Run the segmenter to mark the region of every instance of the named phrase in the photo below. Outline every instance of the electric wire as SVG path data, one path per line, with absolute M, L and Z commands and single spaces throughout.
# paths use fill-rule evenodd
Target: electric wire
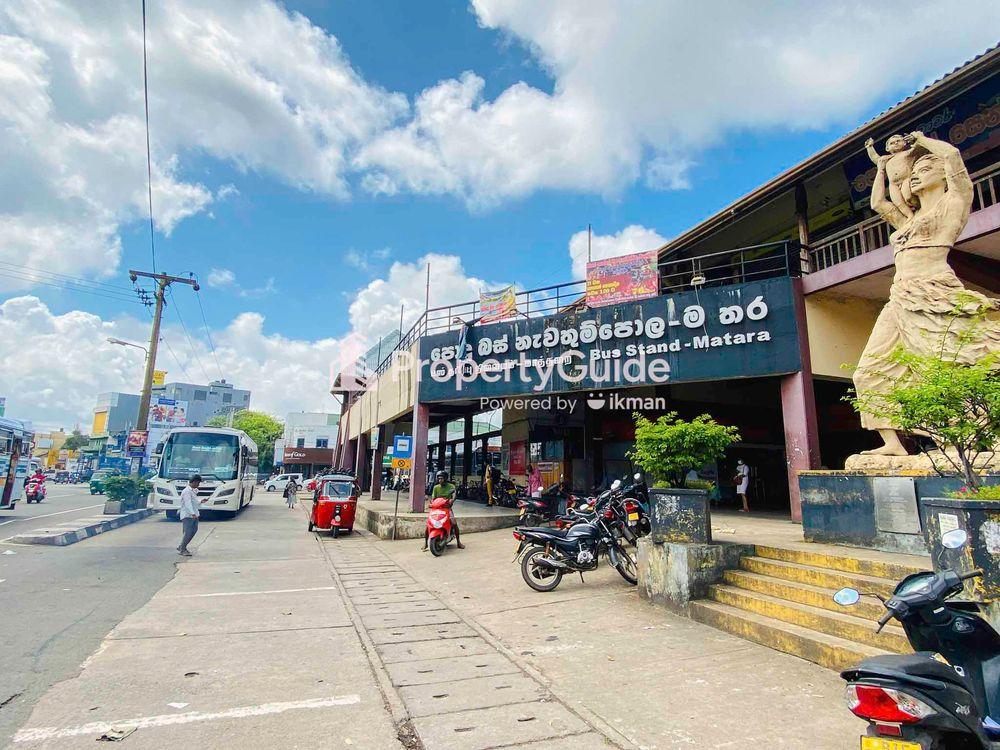
M 143 52 L 143 72 L 146 148 L 147 162 L 147 187 L 149 210 L 150 244 L 152 260 L 152 272 L 156 273 L 155 238 L 152 193 L 150 132 L 149 119 L 148 74 L 146 31 L 147 24 L 146 17 L 146 1 L 142 0 L 142 30 Z
M 159 339 L 159 343 L 163 343 L 186 379 L 189 379 L 187 369 L 161 332 Z M 152 322 L 154 316 L 152 310 L 151 311 L 147 305 L 146 310 Z M 154 363 L 154 369 L 155 367 L 155 361 Z
M 27 273 L 36 274 L 44 278 L 52 278 L 59 279 L 76 284 L 95 287 L 103 291 L 122 292 L 131 296 L 132 288 L 123 285 L 89 279 L 83 277 L 60 273 L 49 270 L 26 265 L 0 261 L 0 268 L 7 268 L 20 273 Z
M 200 290 L 195 287 L 195 293 L 203 322 L 204 327 L 211 351 L 219 372 L 220 380 L 225 378 L 223 372 L 211 334 L 210 328 L 208 324 L 207 319 L 200 294 Z
M 181 326 L 193 356 L 195 360 L 198 364 L 208 383 L 211 379 L 198 354 L 195 346 L 182 317 L 173 292 L 171 287 L 168 286 L 167 289 L 170 295 L 173 310 Z
M 140 302 L 133 297 L 120 293 L 111 292 L 84 286 L 76 286 L 69 282 L 63 281 L 47 281 L 36 276 L 6 269 L 0 268 L 0 276 L 14 280 L 28 282 L 34 285 L 38 285 L 65 291 L 70 291 L 87 294 L 119 302 L 132 303 Z

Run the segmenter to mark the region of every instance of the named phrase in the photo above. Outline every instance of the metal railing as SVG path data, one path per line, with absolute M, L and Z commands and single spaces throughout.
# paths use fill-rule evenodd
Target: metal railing
M 812 271 L 818 271 L 859 256 L 889 244 L 889 236 L 892 230 L 889 224 L 880 217 L 875 216 L 832 235 L 813 247 L 810 252 L 811 267 Z M 972 211 L 978 211 L 996 204 L 1000 198 L 1000 163 L 971 175 L 973 182 L 973 196 Z

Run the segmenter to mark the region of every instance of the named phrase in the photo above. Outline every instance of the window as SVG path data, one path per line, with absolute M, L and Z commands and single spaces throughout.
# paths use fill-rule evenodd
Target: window
M 304 448 L 305 446 L 305 439 L 303 438 L 298 438 L 296 441 L 296 447 L 299 448 Z
M 207 392 L 203 390 L 194 390 L 193 401 L 207 401 Z
M 328 438 L 316 438 L 316 448 L 328 448 Z
M 225 393 L 222 398 L 222 402 L 226 404 L 231 403 L 232 401 L 232 394 L 230 393 Z

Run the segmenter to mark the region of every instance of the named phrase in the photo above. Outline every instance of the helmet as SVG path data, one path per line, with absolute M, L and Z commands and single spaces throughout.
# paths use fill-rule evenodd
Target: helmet
M 436 479 L 441 482 L 448 481 L 448 474 L 445 470 L 441 470 L 436 473 Z

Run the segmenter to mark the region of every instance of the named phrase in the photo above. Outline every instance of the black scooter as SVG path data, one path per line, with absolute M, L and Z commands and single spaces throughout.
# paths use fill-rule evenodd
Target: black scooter
M 877 624 L 879 632 L 893 617 L 900 622 L 916 654 L 876 656 L 862 661 L 857 667 L 841 672 L 848 684 L 846 695 L 852 713 L 869 721 L 868 734 L 861 738 L 861 750 L 1000 750 L 1000 724 L 993 717 L 1000 717 L 1000 636 L 980 615 L 976 603 L 946 601 L 962 591 L 966 580 L 983 575 L 979 569 L 965 574 L 946 569 L 939 573 L 926 572 L 909 575 L 898 584 L 891 598 L 884 602 L 887 611 Z M 967 543 L 966 531 L 959 529 L 946 533 L 942 541 L 946 548 L 957 549 Z M 848 607 L 860 601 L 860 593 L 853 589 L 842 589 L 833 596 L 837 603 Z
M 551 485 L 542 492 L 540 497 L 522 497 L 518 499 L 519 517 L 520 522 L 529 525 L 548 523 L 560 517 L 560 514 L 574 498 L 561 481 Z

